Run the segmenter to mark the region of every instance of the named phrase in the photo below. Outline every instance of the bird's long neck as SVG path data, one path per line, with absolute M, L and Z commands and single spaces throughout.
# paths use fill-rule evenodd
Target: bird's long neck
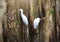
M 23 16 L 23 12 L 21 10 L 21 16 Z

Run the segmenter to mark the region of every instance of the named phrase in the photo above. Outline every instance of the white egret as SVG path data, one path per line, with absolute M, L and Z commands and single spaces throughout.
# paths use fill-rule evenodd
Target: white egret
M 39 25 L 40 20 L 43 20 L 39 18 L 36 18 L 34 21 L 33 26 L 34 24 L 34 29 L 37 29 L 38 23 Z
M 26 16 L 24 15 L 23 10 L 24 9 L 19 9 L 20 12 L 21 10 L 21 16 L 24 23 L 25 24 L 28 26 L 28 20 Z
M 28 32 L 28 20 L 26 16 L 24 15 L 23 10 L 24 9 L 19 9 L 19 10 L 21 13 L 22 20 L 25 25 L 27 26 L 27 38 L 29 33 Z

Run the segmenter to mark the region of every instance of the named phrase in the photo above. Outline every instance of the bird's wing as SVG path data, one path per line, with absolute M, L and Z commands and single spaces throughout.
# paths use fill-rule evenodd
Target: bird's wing
M 36 18 L 35 20 L 34 18 L 34 24 L 33 22 L 34 28 L 35 29 L 36 29 L 40 21 L 40 18 Z
M 26 16 L 24 14 L 22 17 L 23 22 L 27 25 L 28 25 L 28 20 Z

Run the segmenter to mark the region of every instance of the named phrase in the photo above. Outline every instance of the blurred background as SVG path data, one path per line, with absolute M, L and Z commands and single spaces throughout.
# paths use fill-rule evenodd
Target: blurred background
M 60 42 L 60 0 L 0 0 L 0 42 Z M 22 8 L 24 12 L 23 12 L 26 17 L 28 18 L 28 23 L 29 21 L 28 26 L 28 31 L 30 32 L 27 33 L 27 27 L 23 22 L 19 11 L 17 10 L 21 9 Z M 37 27 L 37 29 L 34 29 L 33 22 L 35 18 L 37 18 L 38 17 L 42 19 Z M 30 34 L 28 36 L 27 38 L 27 34 Z

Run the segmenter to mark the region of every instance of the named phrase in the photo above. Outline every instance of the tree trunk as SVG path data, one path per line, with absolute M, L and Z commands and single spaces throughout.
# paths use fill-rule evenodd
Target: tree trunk
M 16 0 L 6 0 L 7 4 L 6 15 L 5 13 L 6 19 L 6 21 L 4 21 L 4 26 L 3 30 L 4 34 L 4 39 L 5 41 L 3 42 L 20 42 L 19 38 L 20 40 L 19 36 L 20 36 L 18 31 L 20 30 L 17 28 L 17 23 L 16 20 L 17 22 L 16 17 L 17 12 L 16 14 L 17 9 L 16 11 L 17 7 L 16 8 L 17 3 Z M 7 28 L 6 26 L 7 24 Z
M 6 9 L 6 4 L 5 0 L 0 0 L 0 42 L 3 42 L 3 34 L 2 36 L 3 32 L 2 23 L 3 14 L 4 16 Z
M 46 0 L 46 3 L 44 3 L 45 5 L 44 4 L 45 14 L 46 18 L 47 18 L 44 22 L 44 31 L 43 29 L 44 37 L 44 42 L 49 42 L 49 38 L 51 37 L 52 33 L 53 30 L 54 32 L 54 22 L 53 18 L 54 10 L 52 6 L 51 5 L 51 0 Z M 51 12 L 52 12 L 52 13 L 51 14 Z

